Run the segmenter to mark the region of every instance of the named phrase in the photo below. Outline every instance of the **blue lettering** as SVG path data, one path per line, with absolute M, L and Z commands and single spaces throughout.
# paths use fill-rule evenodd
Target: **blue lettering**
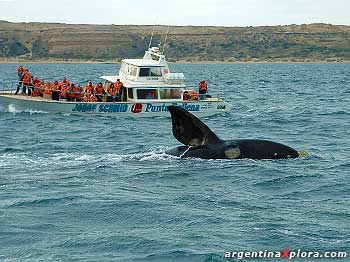
M 94 112 L 96 110 L 97 106 L 96 104 L 75 104 L 75 107 L 71 110 L 74 112 Z
M 101 104 L 99 107 L 99 112 L 104 113 L 121 112 L 127 112 L 128 108 L 128 105 L 124 104 Z
M 148 103 L 146 107 L 145 113 L 146 112 L 167 112 L 168 110 L 167 105 L 165 104 L 159 105 L 155 105 Z

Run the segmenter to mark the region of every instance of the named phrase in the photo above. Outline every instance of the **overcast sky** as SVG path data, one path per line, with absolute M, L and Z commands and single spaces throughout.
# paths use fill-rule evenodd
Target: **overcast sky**
M 0 0 L 0 20 L 5 20 L 13 22 L 52 22 L 98 24 L 138 24 L 147 25 L 154 24 L 177 25 L 198 25 L 231 26 L 278 25 L 312 23 L 326 23 L 350 25 L 350 0 L 217 0 L 213 1 L 209 0 L 116 0 L 29 0 Z

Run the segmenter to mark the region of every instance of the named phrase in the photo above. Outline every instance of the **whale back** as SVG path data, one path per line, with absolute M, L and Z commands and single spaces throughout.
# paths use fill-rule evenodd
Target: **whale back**
M 184 109 L 180 107 L 176 106 L 168 106 L 168 110 L 170 111 L 172 119 L 172 131 L 175 138 L 180 142 L 185 145 L 190 146 L 206 146 L 209 148 L 215 144 L 220 143 L 220 139 L 211 131 L 207 125 L 206 125 L 196 117 Z

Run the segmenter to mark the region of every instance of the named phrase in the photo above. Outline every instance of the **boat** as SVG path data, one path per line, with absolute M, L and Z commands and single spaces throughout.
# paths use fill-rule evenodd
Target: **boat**
M 83 102 L 60 100 L 55 100 L 50 97 L 36 97 L 25 95 L 15 95 L 15 87 L 17 87 L 17 83 L 12 83 L 11 87 L 5 85 L 0 88 L 0 106 L 6 108 L 12 105 L 17 110 L 35 110 L 47 112 L 56 112 L 74 114 L 98 114 L 119 115 L 143 117 L 152 116 L 170 116 L 167 106 L 172 105 L 180 106 L 198 116 L 208 116 L 219 113 L 227 112 L 231 110 L 232 106 L 221 98 L 208 95 L 199 95 L 197 90 L 191 89 L 185 85 L 185 77 L 183 73 L 171 73 L 164 52 L 161 52 L 159 47 L 149 47 L 146 51 L 142 59 L 123 59 L 120 68 L 118 75 L 101 76 L 105 91 L 111 83 L 115 83 L 119 79 L 123 83 L 124 89 L 122 100 L 120 101 L 109 102 L 106 94 L 101 102 Z

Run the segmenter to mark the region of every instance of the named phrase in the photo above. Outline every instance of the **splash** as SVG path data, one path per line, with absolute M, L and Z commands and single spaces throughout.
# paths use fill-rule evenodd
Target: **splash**
M 13 114 L 28 113 L 31 115 L 34 114 L 44 114 L 48 113 L 48 112 L 40 110 L 35 110 L 31 109 L 21 110 L 17 109 L 14 104 L 10 104 L 7 111 Z
M 301 150 L 303 151 L 298 151 L 299 156 L 302 157 L 307 157 L 311 155 L 306 151 Z

